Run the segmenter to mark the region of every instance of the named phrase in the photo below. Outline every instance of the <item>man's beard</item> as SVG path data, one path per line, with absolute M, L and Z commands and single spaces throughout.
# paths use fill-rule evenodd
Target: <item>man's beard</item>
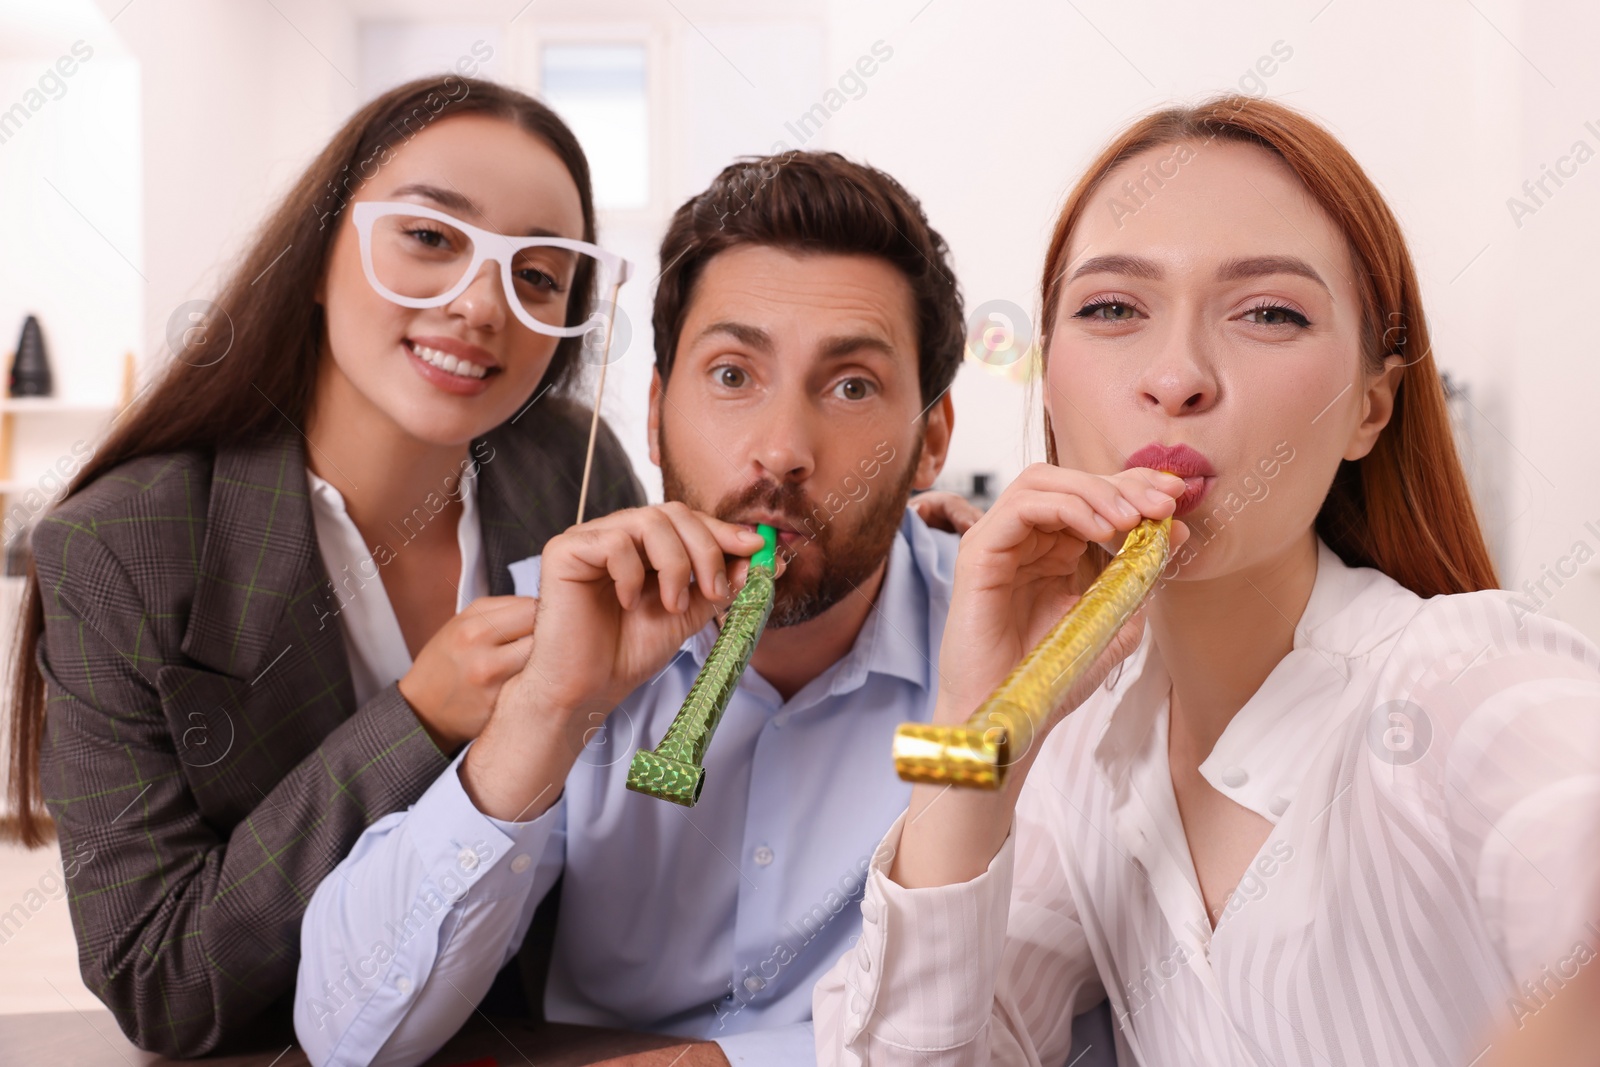
M 779 543 L 779 553 L 794 552 L 777 584 L 768 627 L 794 626 L 816 618 L 866 582 L 888 556 L 904 514 L 923 444 L 919 438 L 900 477 L 892 483 L 875 483 L 855 473 L 849 476 L 867 488 L 866 494 L 854 499 L 837 490 L 831 495 L 844 502 L 836 511 L 811 500 L 799 484 L 778 484 L 764 480 L 726 495 L 711 508 L 696 496 L 679 477 L 662 432 L 659 451 L 665 497 L 728 522 L 747 522 L 757 511 L 768 511 L 802 535 L 792 550 Z

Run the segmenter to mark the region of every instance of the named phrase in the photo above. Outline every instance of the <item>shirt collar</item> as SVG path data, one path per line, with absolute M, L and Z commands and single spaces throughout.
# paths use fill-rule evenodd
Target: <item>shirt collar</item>
M 458 590 L 457 613 L 463 610 L 474 600 L 489 594 L 487 559 L 478 512 L 478 465 L 475 461 L 460 473 L 458 494 L 464 506 L 457 530 L 459 548 L 463 565 L 462 583 Z
M 1421 599 L 1375 568 L 1349 566 L 1318 537 L 1317 574 L 1306 606 L 1293 632 L 1293 647 L 1230 722 L 1199 771 L 1215 789 L 1275 824 L 1293 800 L 1312 758 L 1324 742 L 1346 722 L 1348 709 L 1341 707 L 1340 698 L 1360 690 L 1350 683 L 1370 653 L 1401 630 L 1421 605 Z M 1149 752 L 1147 743 L 1157 716 L 1165 713 L 1171 682 L 1149 629 L 1111 689 L 1112 712 L 1095 750 L 1095 762 L 1115 787 L 1120 787 L 1136 759 L 1166 756 Z
M 464 505 L 457 529 L 457 538 L 462 564 L 456 607 L 457 614 L 474 600 L 488 594 L 488 575 L 477 503 L 478 465 L 474 463 L 462 469 L 458 480 L 459 488 L 456 493 Z M 362 543 L 360 533 L 349 516 L 345 500 L 338 489 L 307 466 L 306 470 L 313 513 L 323 518 L 344 535 L 343 554 L 352 557 L 346 562 L 365 561 L 373 558 L 374 552 Z M 330 564 L 324 549 L 325 567 Z M 391 546 L 391 550 L 398 551 L 400 546 Z
M 869 672 L 899 677 L 925 690 L 929 687 L 932 654 L 926 622 L 929 615 L 929 592 L 911 543 L 929 530 L 915 512 L 908 509 L 892 546 L 882 587 L 849 655 L 843 660 L 831 690 L 835 695 L 861 686 Z

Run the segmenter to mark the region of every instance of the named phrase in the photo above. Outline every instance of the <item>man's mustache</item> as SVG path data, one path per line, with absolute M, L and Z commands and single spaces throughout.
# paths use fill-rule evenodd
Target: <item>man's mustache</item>
M 714 511 L 717 518 L 730 522 L 746 521 L 746 517 L 760 511 L 765 517 L 780 519 L 782 525 L 796 532 L 815 538 L 810 526 L 811 517 L 818 508 L 799 485 L 791 483 L 783 485 L 762 481 L 725 496 Z

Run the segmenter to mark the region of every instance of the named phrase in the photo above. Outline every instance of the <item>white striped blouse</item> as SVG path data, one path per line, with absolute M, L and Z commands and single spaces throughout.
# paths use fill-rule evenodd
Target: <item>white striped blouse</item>
M 1594 890 L 1600 834 L 1600 649 L 1571 627 L 1527 611 L 1508 591 L 1420 598 L 1375 569 L 1347 567 L 1319 538 L 1317 579 L 1288 653 L 1231 722 L 1200 770 L 1210 784 L 1275 825 L 1212 929 L 1200 892 L 1170 782 L 1166 728 L 1170 680 L 1150 635 L 1104 686 L 1051 734 L 1022 792 L 1011 834 L 985 873 L 962 885 L 907 890 L 886 878 L 904 815 L 880 844 L 865 893 L 862 938 L 815 987 L 816 1037 L 822 1065 L 1064 1065 L 1073 1015 L 1108 997 L 1117 1023 L 1118 1062 L 1160 1065 L 1472 1064 L 1500 1028 L 1520 1025 L 1600 950 Z

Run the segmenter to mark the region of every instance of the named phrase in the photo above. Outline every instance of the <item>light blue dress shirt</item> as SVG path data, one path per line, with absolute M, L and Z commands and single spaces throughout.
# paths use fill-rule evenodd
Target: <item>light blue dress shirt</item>
M 504 822 L 478 812 L 460 785 L 457 760 L 409 810 L 379 818 L 316 891 L 304 917 L 295 1011 L 296 1031 L 313 1064 L 419 1064 L 468 1020 L 497 973 L 518 951 L 537 905 L 564 870 L 559 921 L 544 1007 L 551 1021 L 647 1030 L 718 1041 L 733 1064 L 812 1064 L 811 987 L 857 937 L 864 874 L 878 840 L 908 803 L 911 789 L 892 770 L 892 734 L 900 721 L 930 719 L 937 690 L 936 657 L 950 598 L 958 537 L 929 528 L 909 510 L 897 533 L 878 598 L 849 653 L 786 702 L 755 670 L 746 670 L 705 757 L 705 791 L 691 810 L 624 789 L 632 752 L 659 743 L 715 639 L 715 623 L 689 639 L 658 676 L 619 705 L 581 754 L 556 805 L 529 823 Z M 519 595 L 537 593 L 539 558 L 511 565 Z

